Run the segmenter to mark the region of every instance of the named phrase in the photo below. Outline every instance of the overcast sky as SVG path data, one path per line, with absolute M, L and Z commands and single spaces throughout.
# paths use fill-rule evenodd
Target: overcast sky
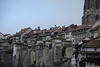
M 59 26 L 63 26 L 63 25 L 67 26 L 71 24 L 76 24 L 80 25 L 82 23 L 83 9 L 84 4 L 84 0 L 0 0 L 0 32 L 2 32 L 4 34 L 8 33 L 13 34 L 17 32 L 21 29 L 28 27 L 31 27 L 33 29 L 37 27 L 38 26 L 39 26 L 43 29 L 45 28 L 49 29 L 51 27 L 55 25 Z

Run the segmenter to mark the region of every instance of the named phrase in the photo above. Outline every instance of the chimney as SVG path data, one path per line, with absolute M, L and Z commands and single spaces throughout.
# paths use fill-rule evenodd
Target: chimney
M 61 27 L 64 28 L 65 28 L 65 24 L 64 26 Z
M 38 26 L 38 30 L 40 30 L 40 26 Z

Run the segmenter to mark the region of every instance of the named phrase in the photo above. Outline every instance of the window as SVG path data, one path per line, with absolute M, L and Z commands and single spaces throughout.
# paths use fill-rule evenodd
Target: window
M 94 1 L 90 0 L 90 8 L 92 8 L 92 2 Z
M 87 15 L 87 20 L 86 20 L 88 24 L 88 19 L 89 15 Z
M 97 49 L 98 48 L 94 48 L 95 52 Z
M 73 41 L 74 43 L 74 40 Z
M 69 37 L 66 37 L 66 39 L 69 39 Z
M 69 35 L 69 33 L 66 33 L 66 35 Z
M 93 38 L 93 36 L 90 37 Z
M 96 4 L 94 5 L 96 5 L 96 9 L 98 9 L 99 5 L 99 0 L 96 0 Z
M 88 0 L 88 10 L 90 7 L 90 0 Z
M 99 20 L 99 15 L 96 15 L 95 20 Z

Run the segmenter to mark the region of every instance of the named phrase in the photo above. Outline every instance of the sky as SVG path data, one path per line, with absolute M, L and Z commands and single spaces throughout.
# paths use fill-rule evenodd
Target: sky
M 84 4 L 84 0 L 0 0 L 0 32 L 4 34 L 10 33 L 8 34 L 14 34 L 24 28 L 31 27 L 33 29 L 37 28 L 39 25 L 41 28 L 42 29 L 50 29 L 48 28 L 55 26 L 53 25 L 61 26 L 66 25 L 64 26 L 69 26 L 71 24 L 75 24 L 80 25 L 82 22 L 83 10 Z

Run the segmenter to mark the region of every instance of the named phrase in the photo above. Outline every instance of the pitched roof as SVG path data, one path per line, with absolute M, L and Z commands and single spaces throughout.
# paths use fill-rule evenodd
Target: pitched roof
M 86 51 L 87 54 L 98 54 L 99 53 L 100 55 L 100 51 Z
M 39 43 L 38 46 L 44 46 L 44 43 Z
M 89 28 L 89 26 L 85 25 L 80 25 L 76 27 L 75 30 L 77 30 L 85 28 Z
M 65 32 L 70 32 L 76 30 L 73 28 L 67 28 L 69 29 Z
M 22 29 L 20 29 L 22 30 L 17 33 L 16 32 L 16 36 L 19 35 L 20 35 L 29 29 L 30 27 Z
M 89 48 L 96 47 L 100 47 L 100 40 L 92 40 L 88 42 L 84 44 L 83 43 L 83 47 L 91 47 Z
M 33 31 L 32 29 L 29 33 L 29 35 L 33 35 Z
M 1 32 L 0 33 L 1 34 L 3 35 Z
M 10 36 L 10 34 L 4 34 L 6 35 L 2 35 L 5 36 Z
M 74 25 L 73 24 L 65 28 L 67 29 L 66 32 L 70 32 L 71 30 L 71 32 L 83 29 L 87 28 L 91 28 L 89 26 L 85 25 L 78 25 L 80 26 Z
M 60 33 L 63 32 L 63 30 L 67 27 L 65 27 L 58 29 L 57 33 L 58 32 Z
M 100 27 L 100 25 L 97 25 L 97 26 L 89 30 L 91 31 L 91 32 L 95 30 L 98 30 Z
M 57 31 L 62 27 L 59 26 L 55 26 L 57 27 L 52 27 L 48 30 L 45 32 L 51 32 L 49 33 Z

